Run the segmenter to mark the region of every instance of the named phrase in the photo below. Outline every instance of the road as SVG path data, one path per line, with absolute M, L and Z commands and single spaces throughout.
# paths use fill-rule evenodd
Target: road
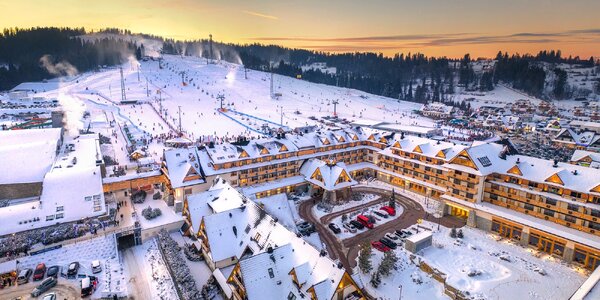
M 301 217 L 311 223 L 315 224 L 316 229 L 326 246 L 330 257 L 334 260 L 338 259 L 350 274 L 356 265 L 356 258 L 358 254 L 359 246 L 362 242 L 379 240 L 386 233 L 394 230 L 407 228 L 416 223 L 418 219 L 425 219 L 434 222 L 439 222 L 434 218 L 425 212 L 419 203 L 402 195 L 395 194 L 396 204 L 404 209 L 403 213 L 395 219 L 347 239 L 342 241 L 332 232 L 328 228 L 326 224 L 335 217 L 355 211 L 384 202 L 389 202 L 391 192 L 383 189 L 364 187 L 354 188 L 352 192 L 365 192 L 375 194 L 380 196 L 378 199 L 350 208 L 323 216 L 319 221 L 312 213 L 312 209 L 320 200 L 313 199 L 305 201 L 299 205 L 299 213 Z M 441 225 L 448 227 L 461 227 L 465 225 L 464 220 L 449 216 L 445 216 L 439 220 Z
M 135 295 L 135 299 L 154 299 L 151 293 L 151 288 L 148 283 L 145 276 L 145 272 L 139 266 L 134 253 L 133 248 L 129 248 L 121 252 L 122 257 L 125 263 L 129 276 L 128 289 L 129 295 Z
M 59 278 L 58 284 L 54 287 L 46 292 L 42 293 L 42 296 L 48 293 L 54 292 L 57 296 L 57 300 L 70 299 L 80 299 L 80 291 L 77 280 L 68 280 L 63 278 Z M 22 297 L 22 299 L 38 299 L 42 297 L 34 298 L 30 296 L 31 291 L 40 283 L 38 282 L 32 282 L 22 285 L 9 287 L 4 289 L 0 290 L 0 299 L 15 299 L 18 297 Z

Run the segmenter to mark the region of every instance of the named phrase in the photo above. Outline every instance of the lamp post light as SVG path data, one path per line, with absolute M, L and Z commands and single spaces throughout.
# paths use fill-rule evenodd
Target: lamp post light
M 403 299 L 402 298 L 402 285 L 401 283 L 398 287 L 399 291 L 399 300 Z

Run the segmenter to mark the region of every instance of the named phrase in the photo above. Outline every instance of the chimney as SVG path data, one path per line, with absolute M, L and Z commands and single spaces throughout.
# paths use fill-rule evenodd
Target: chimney
M 558 167 L 558 160 L 556 159 L 554 159 L 553 167 L 555 168 Z

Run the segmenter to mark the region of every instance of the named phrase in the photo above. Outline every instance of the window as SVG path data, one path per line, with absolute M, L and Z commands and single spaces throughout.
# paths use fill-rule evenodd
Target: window
M 56 208 L 56 212 L 59 212 L 64 211 L 64 206 L 57 206 Z
M 474 179 L 476 176 L 473 174 L 468 174 L 468 177 L 472 179 Z
M 474 198 L 474 194 L 468 193 L 466 193 L 466 198 L 471 199 L 473 199 Z
M 548 192 L 555 194 L 560 195 L 560 189 L 556 187 L 550 186 L 548 188 Z
M 546 204 L 551 205 L 556 205 L 557 203 L 558 202 L 554 199 L 548 198 L 546 198 Z
M 490 199 L 494 200 L 498 200 L 498 196 L 495 194 L 490 194 Z
M 55 218 L 58 219 L 60 219 L 64 217 L 64 214 L 62 213 L 57 213 Z
M 259 241 L 259 240 L 261 236 L 261 234 L 260 233 L 256 233 L 256 235 L 254 237 L 255 241 Z
M 101 210 L 101 206 L 99 205 L 95 206 L 94 207 L 94 212 L 102 211 Z
M 533 188 L 537 188 L 538 184 L 535 182 L 531 182 L 531 180 L 528 184 L 528 186 Z
M 46 221 L 50 221 L 54 220 L 55 216 L 53 215 L 49 215 L 47 216 L 46 217 Z
M 600 217 L 600 210 L 595 209 L 591 209 L 591 213 L 590 214 L 595 217 Z
M 600 230 L 600 223 L 593 222 L 589 222 L 589 223 L 588 227 L 595 230 Z
M 534 207 L 533 205 L 529 204 L 524 204 L 524 207 L 526 210 L 533 211 Z
M 545 208 L 544 213 L 546 216 L 554 217 L 555 211 L 547 209 L 546 210 Z
M 569 208 L 567 209 L 573 211 L 577 211 L 579 210 L 579 206 L 578 205 L 569 203 L 567 208 Z
M 568 215 L 565 215 L 564 221 L 565 219 L 565 221 L 570 223 L 574 223 L 576 222 L 576 218 L 572 216 Z
M 462 175 L 462 172 L 460 171 L 455 171 L 455 174 L 458 175 Z
M 478 159 L 480 163 L 481 163 L 483 167 L 487 167 L 492 165 L 492 164 L 488 157 L 486 156 L 482 156 L 484 157 L 479 157 Z
M 274 273 L 272 268 L 269 268 L 268 270 L 269 276 L 270 278 L 274 278 Z
M 577 198 L 581 198 L 582 194 L 579 192 L 571 191 L 570 195 L 573 197 Z
M 295 300 L 296 298 L 296 296 L 292 293 L 294 292 L 290 292 L 287 297 L 288 300 Z

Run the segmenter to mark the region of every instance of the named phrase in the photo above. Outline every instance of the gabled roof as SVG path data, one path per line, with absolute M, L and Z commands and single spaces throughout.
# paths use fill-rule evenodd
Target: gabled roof
M 203 174 L 195 148 L 194 146 L 189 148 L 179 148 L 167 150 L 164 154 L 165 162 L 168 171 L 167 175 L 173 188 L 176 188 L 198 184 L 205 183 L 205 179 L 203 178 Z
M 342 162 L 334 163 L 331 162 L 327 163 L 321 160 L 312 158 L 306 161 L 300 168 L 300 172 L 305 178 L 305 180 L 318 186 L 326 190 L 330 191 L 346 187 L 357 184 L 357 182 L 350 177 L 346 169 L 346 165 Z

